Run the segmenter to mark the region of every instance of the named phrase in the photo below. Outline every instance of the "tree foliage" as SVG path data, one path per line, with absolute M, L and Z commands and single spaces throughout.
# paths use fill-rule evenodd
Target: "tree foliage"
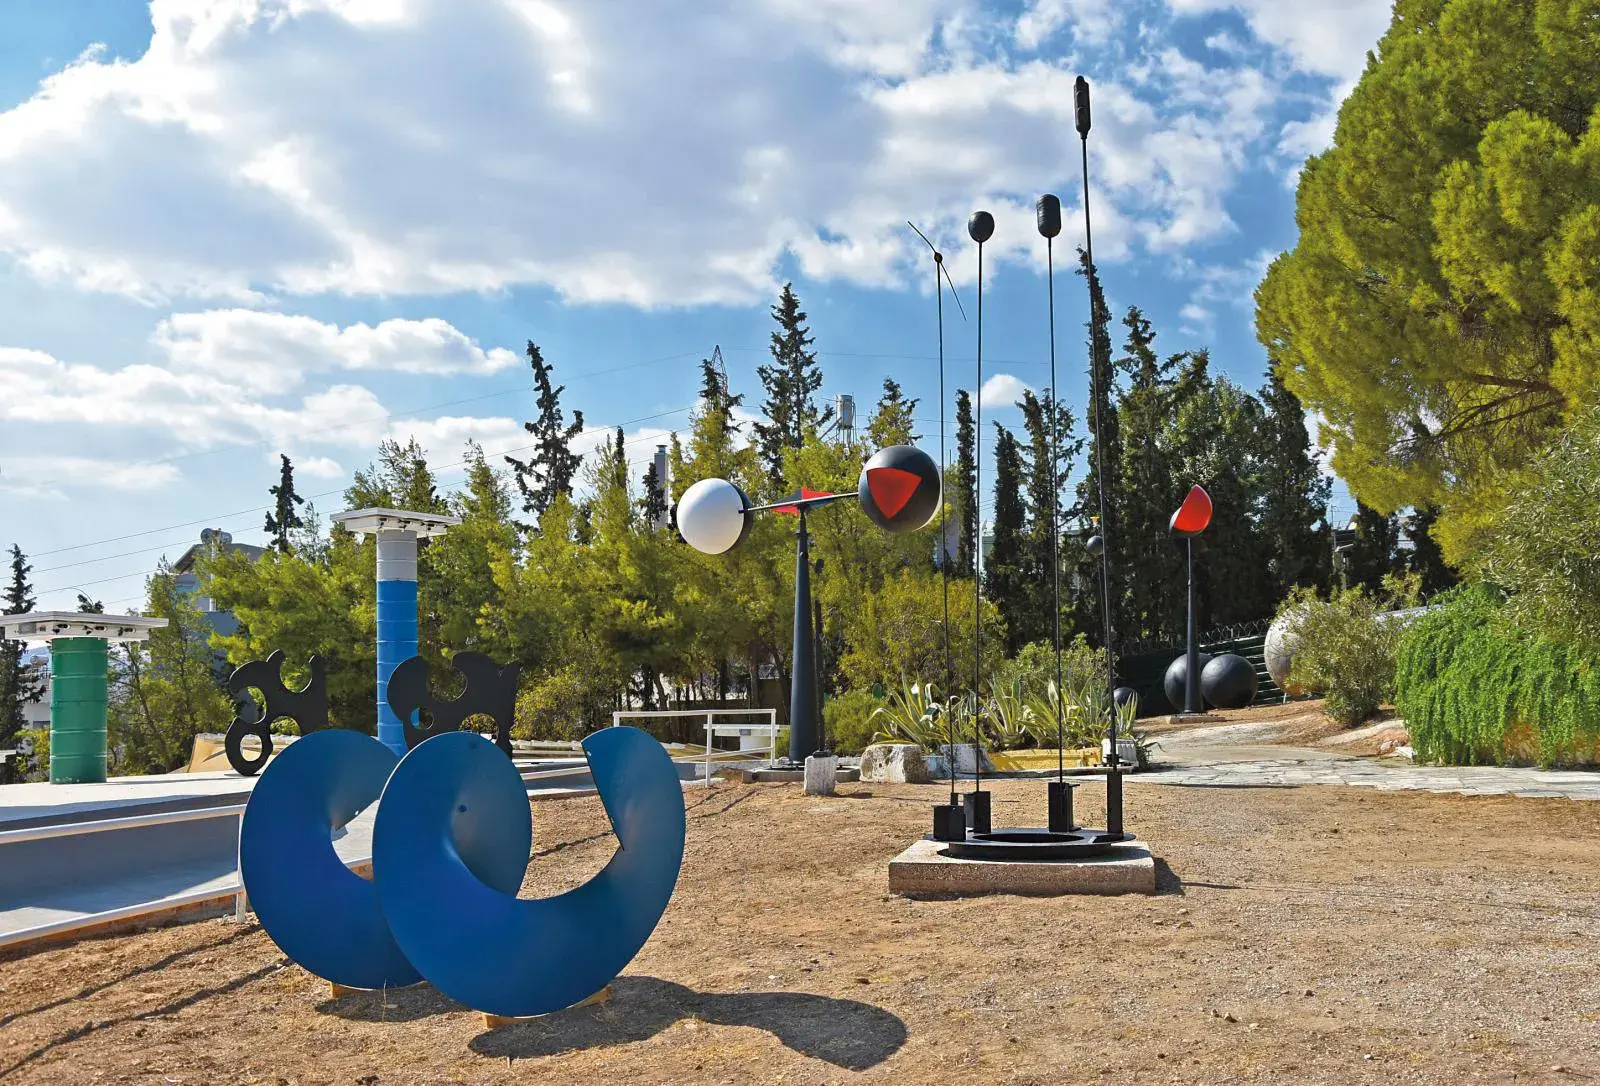
M 1399 0 L 1392 25 L 1340 113 L 1333 147 L 1305 163 L 1297 198 L 1298 243 L 1274 262 L 1256 293 L 1258 333 L 1284 383 L 1322 419 L 1321 439 L 1333 449 L 1332 465 L 1362 501 L 1384 514 L 1406 506 L 1439 506 L 1438 534 L 1446 557 L 1457 562 L 1476 551 L 1530 456 L 1549 442 L 1573 410 L 1594 400 L 1600 379 L 1600 73 L 1592 4 L 1570 0 Z
M 770 334 L 771 363 L 760 366 L 757 371 L 767 396 L 763 404 L 764 420 L 754 425 L 761 459 L 773 494 L 786 488 L 783 466 L 787 451 L 800 449 L 808 436 L 832 419 L 833 407 L 818 408 L 815 398 L 823 379 L 804 313 L 790 283 L 786 283 L 771 313 L 779 329 Z
M 0 749 L 13 749 L 26 726 L 25 706 L 40 699 L 44 683 L 33 669 L 24 665 L 23 659 L 26 646 L 22 641 L 0 640 Z M 28 576 L 32 569 L 20 547 L 14 543 L 10 550 L 10 573 L 3 599 L 4 614 L 21 614 L 31 612 L 36 604 L 31 583 Z
M 1600 408 L 1593 408 L 1531 465 L 1520 487 L 1496 525 L 1474 571 L 1509 594 L 1507 610 L 1526 634 L 1547 636 L 1558 642 L 1600 644 L 1600 551 L 1595 522 L 1600 509 Z
M 554 385 L 551 377 L 553 365 L 545 361 L 539 347 L 530 339 L 525 346 L 535 389 L 537 417 L 524 423 L 524 429 L 533 438 L 533 446 L 527 459 L 520 459 L 507 455 L 504 460 L 512 467 L 514 483 L 522 499 L 522 511 L 537 520 L 558 496 L 570 494 L 582 457 L 571 449 L 571 441 L 583 431 L 583 413 L 575 410 L 570 424 L 566 423 L 559 397 L 566 387 Z
M 306 501 L 295 491 L 292 462 L 288 456 L 280 453 L 280 481 L 268 490 L 274 500 L 273 509 L 266 514 L 264 529 L 271 538 L 272 544 L 282 552 L 288 552 L 291 548 L 292 533 L 306 526 L 297 508 Z

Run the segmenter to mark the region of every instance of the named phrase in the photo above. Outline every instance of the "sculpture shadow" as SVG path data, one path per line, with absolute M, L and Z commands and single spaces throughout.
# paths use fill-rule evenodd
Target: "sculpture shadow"
M 1157 888 L 1156 893 L 1160 896 L 1185 896 L 1185 884 L 1164 859 L 1156 858 L 1155 863 Z
M 804 993 L 776 992 L 700 993 L 679 984 L 648 977 L 626 976 L 612 981 L 613 1003 L 564 1011 L 482 1033 L 468 1043 L 476 1054 L 498 1059 L 535 1057 L 644 1041 L 686 1017 L 717 1025 L 750 1026 L 766 1030 L 791 1050 L 847 1070 L 863 1072 L 885 1061 L 905 1043 L 909 1034 L 903 1021 L 892 1013 L 863 1002 Z

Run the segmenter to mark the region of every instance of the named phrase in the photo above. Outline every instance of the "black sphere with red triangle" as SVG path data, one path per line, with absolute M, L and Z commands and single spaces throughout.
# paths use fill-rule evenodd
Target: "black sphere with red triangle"
M 941 484 L 937 466 L 929 455 L 914 446 L 898 445 L 882 449 L 867 462 L 861 473 L 858 490 L 860 505 L 868 517 L 881 528 L 896 533 L 915 531 L 925 526 L 937 512 L 941 498 Z

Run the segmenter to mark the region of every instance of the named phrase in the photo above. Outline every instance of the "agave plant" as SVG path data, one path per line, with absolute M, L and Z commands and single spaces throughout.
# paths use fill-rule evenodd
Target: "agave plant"
M 875 709 L 869 718 L 876 726 L 873 742 L 901 742 L 914 743 L 926 750 L 936 749 L 943 740 L 948 726 L 943 719 L 943 706 L 932 683 L 914 683 L 902 678 L 900 688 L 891 692 L 888 704 Z
M 1033 711 L 1024 696 L 1024 684 L 1019 676 L 1010 683 L 995 688 L 983 711 L 985 727 L 994 748 L 998 750 L 1013 749 L 1027 745 L 1037 733 L 1038 727 Z
M 1061 745 L 1067 749 L 1098 745 L 1099 737 L 1105 730 L 1098 706 L 1104 699 L 1104 692 L 1092 675 L 1068 680 L 1064 691 L 1058 699 L 1058 689 L 1053 681 L 1047 683 L 1045 691 L 1034 695 L 1028 701 L 1032 713 L 1034 734 L 1040 746 L 1055 747 L 1059 734 Z

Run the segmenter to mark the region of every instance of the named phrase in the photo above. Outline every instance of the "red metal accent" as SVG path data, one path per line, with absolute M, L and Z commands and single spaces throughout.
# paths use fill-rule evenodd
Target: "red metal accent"
M 835 497 L 834 493 L 811 490 L 811 488 L 802 486 L 798 493 L 790 496 L 791 500 L 800 501 L 818 498 Z M 798 505 L 781 505 L 772 507 L 770 511 L 785 515 L 798 516 L 800 511 Z
M 1200 485 L 1194 485 L 1179 508 L 1171 518 L 1170 527 L 1173 532 L 1184 535 L 1197 535 L 1204 531 L 1211 522 L 1213 511 L 1212 501 L 1206 491 Z
M 886 517 L 892 518 L 900 512 L 914 495 L 922 483 L 921 477 L 913 472 L 893 467 L 871 468 L 867 473 L 868 490 L 873 500 Z

